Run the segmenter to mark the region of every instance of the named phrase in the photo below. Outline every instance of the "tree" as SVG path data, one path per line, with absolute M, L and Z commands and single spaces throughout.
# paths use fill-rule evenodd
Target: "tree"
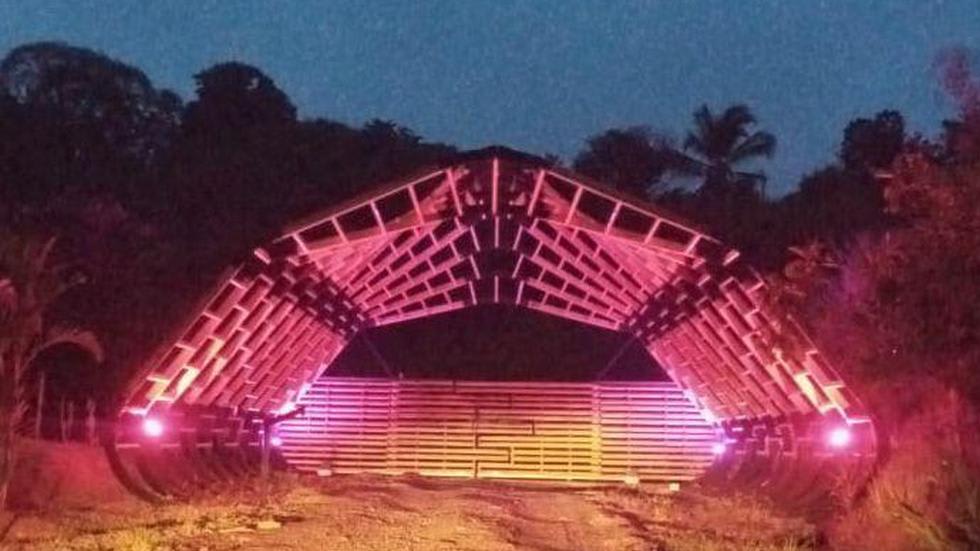
M 787 244 L 799 244 L 817 240 L 832 246 L 845 246 L 864 231 L 883 229 L 887 222 L 881 188 L 874 176 L 863 170 L 847 170 L 835 164 L 815 171 L 807 175 L 801 180 L 799 189 L 781 198 L 776 206 L 782 232 Z
M 845 169 L 871 171 L 888 167 L 903 148 L 906 142 L 904 119 L 898 111 L 886 110 L 876 114 L 874 119 L 860 118 L 851 121 L 845 129 L 839 157 Z
M 741 171 L 737 167 L 761 157 L 769 158 L 775 153 L 776 139 L 772 134 L 761 131 L 750 131 L 757 121 L 747 105 L 738 104 L 729 107 L 717 117 L 705 104 L 694 113 L 695 129 L 687 134 L 682 150 L 686 153 L 687 170 L 702 177 L 702 190 L 709 192 L 736 187 L 763 190 L 766 180 L 765 173 Z
M 776 140 L 770 133 L 750 130 L 756 119 L 745 105 L 733 105 L 717 117 L 706 105 L 694 112 L 695 129 L 687 134 L 676 169 L 678 173 L 701 178 L 700 187 L 692 193 L 677 189 L 659 199 L 666 206 L 706 226 L 711 233 L 734 245 L 758 265 L 768 265 L 771 247 L 769 243 L 773 238 L 771 205 L 764 198 L 765 175 L 760 172 L 749 172 L 738 168 L 760 157 L 769 157 L 774 153 Z
M 980 162 L 974 161 L 963 165 L 939 166 L 926 156 L 910 154 L 900 158 L 886 184 L 885 195 L 888 210 L 903 220 L 907 227 L 892 239 L 882 261 L 891 270 L 877 297 L 876 305 L 891 321 L 884 326 L 890 329 L 895 345 L 913 353 L 948 359 L 949 369 L 959 366 L 966 374 L 960 382 L 965 389 L 970 386 L 980 400 L 980 377 L 973 371 L 980 355 L 980 248 Z
M 295 108 L 287 96 L 259 69 L 240 63 L 222 63 L 196 74 L 197 98 L 187 104 L 178 141 L 169 164 L 165 192 L 176 193 L 176 197 L 161 197 L 158 203 L 177 209 L 170 218 L 185 218 L 184 231 L 188 242 L 204 239 L 211 246 L 205 256 L 231 252 L 240 253 L 277 228 L 283 221 L 284 205 L 288 204 L 292 186 L 297 182 L 295 148 L 297 125 Z
M 92 51 L 49 41 L 17 47 L 0 61 L 0 112 L 0 154 L 6 199 L 43 204 L 52 196 L 70 189 L 107 192 L 136 201 L 153 180 L 147 176 L 150 165 L 161 160 L 169 147 L 179 121 L 180 99 L 170 91 L 156 89 L 142 71 Z
M 682 159 L 669 139 L 653 133 L 648 127 L 635 126 L 621 129 L 611 129 L 591 137 L 586 142 L 586 148 L 577 155 L 573 162 L 573 167 L 576 171 L 610 185 L 622 191 L 647 199 L 663 191 L 665 175 L 682 167 Z
M 970 52 L 963 48 L 952 48 L 941 53 L 936 60 L 942 84 L 950 99 L 954 101 L 959 111 L 959 119 L 944 121 L 944 143 L 947 155 L 960 161 L 980 160 L 980 81 L 971 65 Z
M 296 123 L 296 109 L 286 94 L 276 86 L 274 81 L 257 68 L 239 62 L 228 62 L 218 64 L 195 75 L 197 99 L 188 104 L 184 116 L 183 130 L 186 134 L 221 135 L 241 136 L 256 128 L 266 129 Z
M 777 231 L 776 249 L 783 260 L 788 246 L 806 244 L 816 241 L 835 249 L 845 249 L 866 233 L 876 233 L 887 229 L 894 221 L 885 211 L 885 202 L 878 174 L 890 166 L 907 145 L 903 117 L 898 111 L 886 110 L 878 113 L 872 118 L 858 118 L 851 121 L 844 130 L 838 153 L 838 161 L 805 175 L 799 185 L 799 189 L 782 197 L 774 206 Z
M 77 329 L 60 327 L 51 324 L 47 318 L 47 313 L 57 299 L 69 289 L 83 281 L 64 266 L 56 266 L 51 263 L 55 239 L 24 238 L 10 233 L 0 233 L 0 509 L 4 508 L 16 458 L 16 432 L 20 426 L 25 409 L 24 395 L 25 372 L 40 352 L 56 344 L 73 343 L 87 350 L 91 350 L 96 357 L 100 354 L 91 334 Z
M 980 401 L 980 377 L 975 370 L 980 355 L 980 215 L 980 162 L 950 165 L 913 150 L 897 158 L 884 181 L 884 210 L 898 222 L 883 232 L 863 232 L 845 244 L 837 244 L 830 255 L 820 245 L 799 249 L 809 254 L 797 256 L 787 272 L 787 279 L 796 286 L 801 279 L 807 280 L 806 300 L 799 309 L 829 353 L 843 361 L 848 368 L 872 381 L 911 375 L 944 380 L 972 398 Z M 821 256 L 839 259 L 830 284 L 820 278 L 800 278 L 800 274 L 819 265 L 812 260 Z

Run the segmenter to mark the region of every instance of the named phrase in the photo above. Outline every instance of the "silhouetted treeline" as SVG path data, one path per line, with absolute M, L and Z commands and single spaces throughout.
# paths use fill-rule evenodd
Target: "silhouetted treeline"
M 759 267 L 776 270 L 786 261 L 787 246 L 816 240 L 842 246 L 864 231 L 884 228 L 889 221 L 883 209 L 882 190 L 874 172 L 890 165 L 907 141 L 902 114 L 886 110 L 869 119 L 862 117 L 851 122 L 844 131 L 836 163 L 816 170 L 803 178 L 796 190 L 776 199 L 766 195 L 767 181 L 760 159 L 770 158 L 776 151 L 776 136 L 755 129 L 756 121 L 748 107 L 737 104 L 716 115 L 706 105 L 694 112 L 693 127 L 680 146 L 673 140 L 646 127 L 612 129 L 587 139 L 586 148 L 574 159 L 573 168 L 616 187 L 620 190 L 661 204 L 695 222 L 741 250 Z
M 98 332 L 105 342 L 109 365 L 96 375 L 108 391 L 125 382 L 127 369 L 142 358 L 172 329 L 222 268 L 235 261 L 290 219 L 352 196 L 371 184 L 395 178 L 421 165 L 432 164 L 455 151 L 451 146 L 427 143 L 407 129 L 388 121 L 374 120 L 357 129 L 329 119 L 300 120 L 288 96 L 258 69 L 241 63 L 220 63 L 195 75 L 196 94 L 185 103 L 176 93 L 156 88 L 140 70 L 91 51 L 56 43 L 38 43 L 15 48 L 0 63 L 0 218 L 6 231 L 49 233 L 59 235 L 58 256 L 86 274 L 88 283 L 59 304 L 56 316 Z
M 94 330 L 104 341 L 108 365 L 83 376 L 98 379 L 96 387 L 111 393 L 127 380 L 128 372 L 171 332 L 223 268 L 236 261 L 292 218 L 343 200 L 373 185 L 447 158 L 456 151 L 451 145 L 429 143 L 395 122 L 375 120 L 356 128 L 327 118 L 300 119 L 288 95 L 258 68 L 235 62 L 217 64 L 196 74 L 196 93 L 189 99 L 157 87 L 138 69 L 88 50 L 55 43 L 36 43 L 13 49 L 0 63 L 0 214 L 4 230 L 58 234 L 60 259 L 86 274 L 89 283 L 72 291 L 55 312 L 58 318 Z M 890 209 L 880 172 L 888 172 L 904 150 L 927 151 L 932 163 L 965 162 L 979 141 L 969 112 L 951 122 L 937 145 L 908 135 L 901 114 L 890 110 L 853 121 L 844 129 L 836 161 L 805 176 L 795 190 L 779 198 L 767 194 L 766 160 L 777 153 L 777 137 L 761 129 L 748 106 L 734 105 L 717 112 L 704 105 L 693 113 L 691 129 L 680 141 L 642 126 L 608 130 L 588 138 L 572 167 L 624 191 L 665 205 L 742 250 L 758 267 L 777 274 L 807 251 L 847 251 L 860 240 L 910 223 L 908 216 Z M 620 346 L 610 345 L 609 356 Z

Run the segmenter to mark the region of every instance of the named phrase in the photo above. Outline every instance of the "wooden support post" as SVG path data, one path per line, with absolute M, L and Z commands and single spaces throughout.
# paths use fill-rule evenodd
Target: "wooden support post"
M 62 396 L 60 404 L 59 418 L 60 440 L 61 442 L 65 442 L 67 440 L 66 436 L 66 399 Z
M 64 441 L 71 441 L 75 436 L 74 432 L 75 424 L 75 403 L 72 399 L 67 402 L 68 406 L 67 411 L 67 421 L 66 425 L 67 429 L 65 435 Z
M 46 374 L 44 370 L 40 370 L 37 399 L 36 402 L 35 427 L 35 438 L 40 440 L 42 433 L 41 435 L 44 406 L 44 398 L 46 378 Z
M 269 479 L 270 469 L 271 447 L 271 431 L 273 424 L 271 419 L 264 419 L 262 424 L 261 447 L 261 460 L 260 475 L 262 480 L 266 481 Z
M 398 378 L 395 372 L 387 361 L 369 338 L 364 330 L 359 333 L 359 334 L 364 343 L 366 344 L 369 352 L 381 366 L 389 378 L 393 379 Z
M 295 409 L 282 415 L 264 418 L 262 422 L 261 457 L 261 463 L 260 472 L 262 480 L 267 480 L 271 471 L 270 460 L 271 462 L 272 435 L 273 427 L 280 422 L 300 416 L 305 412 L 305 406 L 300 406 Z
M 604 368 L 598 372 L 595 378 L 596 381 L 602 381 L 628 349 L 631 344 L 637 339 L 635 335 L 632 335 L 626 339 L 617 351 L 610 358 Z
M 87 413 L 86 420 L 86 440 L 88 444 L 92 445 L 96 444 L 96 431 L 95 402 L 92 398 L 88 398 L 86 402 L 86 409 Z

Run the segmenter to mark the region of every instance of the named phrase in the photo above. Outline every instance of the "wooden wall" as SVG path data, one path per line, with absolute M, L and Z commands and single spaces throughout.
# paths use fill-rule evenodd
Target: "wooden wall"
M 686 481 L 698 477 L 712 462 L 712 445 L 718 441 L 717 432 L 676 384 L 667 382 L 542 383 L 425 381 L 349 378 L 320 378 L 298 402 L 307 408 L 304 415 L 277 427 L 286 460 L 298 470 L 310 472 L 399 474 L 412 473 L 433 476 L 600 481 L 621 480 L 628 476 L 655 481 Z

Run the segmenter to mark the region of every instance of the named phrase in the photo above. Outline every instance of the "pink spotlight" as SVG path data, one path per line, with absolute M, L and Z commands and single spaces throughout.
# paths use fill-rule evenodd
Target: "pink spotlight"
M 163 435 L 164 429 L 164 425 L 160 420 L 153 418 L 145 418 L 142 424 L 142 429 L 145 435 L 152 438 L 157 438 Z
M 727 448 L 725 442 L 717 442 L 712 445 L 712 453 L 717 456 L 725 455 Z
M 827 437 L 829 445 L 835 448 L 842 448 L 846 447 L 851 443 L 852 435 L 849 429 L 845 427 L 837 427 L 830 431 Z
M 279 435 L 275 435 L 271 436 L 270 441 L 271 446 L 276 447 L 281 447 L 283 443 L 282 439 Z

